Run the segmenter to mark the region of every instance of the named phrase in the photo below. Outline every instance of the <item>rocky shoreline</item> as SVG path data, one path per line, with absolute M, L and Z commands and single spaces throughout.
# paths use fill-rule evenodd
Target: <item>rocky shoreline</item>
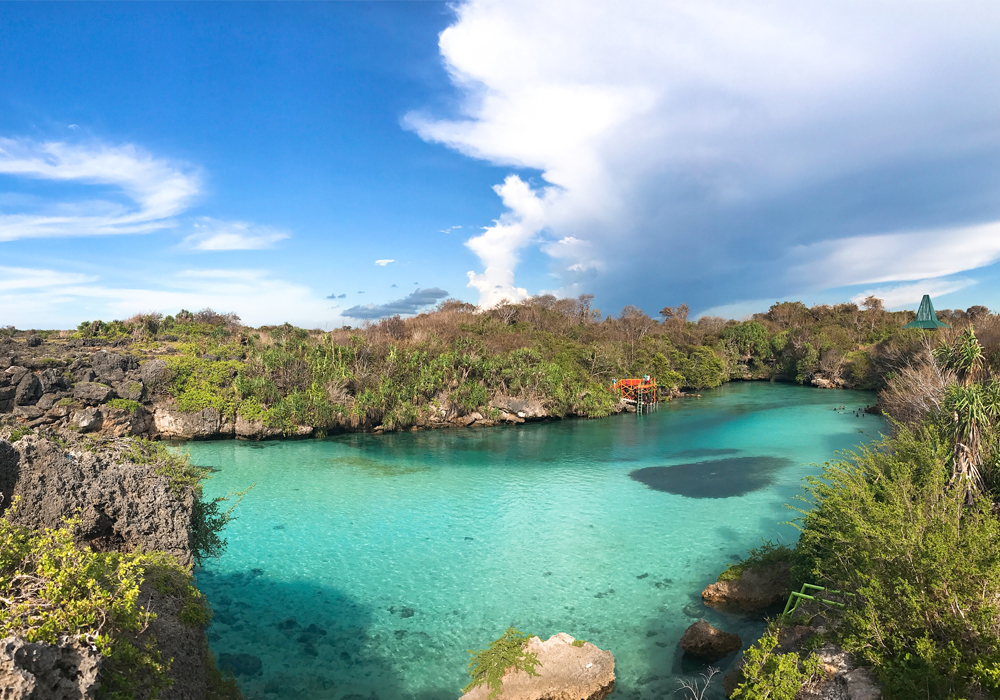
M 144 443 L 128 438 L 98 438 L 44 428 L 31 435 L 0 426 L 0 513 L 11 526 L 37 534 L 71 526 L 74 544 L 83 551 L 132 555 L 142 553 L 145 574 L 136 596 L 146 620 L 132 639 L 137 648 L 152 649 L 166 665 L 161 700 L 186 700 L 208 697 L 212 679 L 217 676 L 204 631 L 211 613 L 193 585 L 191 572 L 198 544 L 197 479 L 159 452 L 144 450 Z M 89 634 L 65 635 L 55 644 L 32 642 L 16 634 L 0 640 L 0 694 L 6 700 L 57 700 L 94 697 L 101 682 L 101 670 L 106 663 Z
M 173 374 L 161 352 L 138 354 L 107 349 L 76 339 L 25 343 L 8 339 L 0 345 L 0 421 L 13 419 L 17 426 L 27 428 L 52 427 L 113 437 L 138 436 L 153 439 L 179 440 L 308 438 L 318 433 L 355 432 L 385 432 L 384 425 L 353 415 L 338 414 L 332 424 L 321 427 L 308 425 L 274 426 L 236 412 L 231 417 L 212 407 L 183 412 L 167 390 Z M 553 414 L 540 397 L 495 395 L 483 410 L 466 410 L 442 394 L 423 407 L 410 430 L 496 426 L 572 417 L 577 414 Z M 614 406 L 613 413 L 634 411 L 634 407 L 620 401 Z M 668 394 L 669 400 L 689 395 L 675 389 Z

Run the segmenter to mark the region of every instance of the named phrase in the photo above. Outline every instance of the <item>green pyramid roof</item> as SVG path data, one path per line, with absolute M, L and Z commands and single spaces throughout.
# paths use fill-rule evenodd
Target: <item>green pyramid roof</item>
M 915 320 L 903 326 L 903 328 L 922 328 L 926 329 L 937 328 L 950 328 L 951 326 L 938 320 L 929 295 L 924 295 L 921 301 Z

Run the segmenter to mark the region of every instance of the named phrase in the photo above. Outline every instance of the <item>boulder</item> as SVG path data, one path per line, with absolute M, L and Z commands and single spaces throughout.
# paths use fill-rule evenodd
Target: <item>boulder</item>
M 44 393 L 36 403 L 37 407 L 44 410 L 50 410 L 61 397 L 59 394 L 53 393 Z
M 5 370 L 5 374 L 9 379 L 9 384 L 12 386 L 17 386 L 23 378 L 29 371 L 27 368 L 16 365 L 12 365 Z
M 602 700 L 612 692 L 615 683 L 614 658 L 611 653 L 586 642 L 579 646 L 574 645 L 574 638 L 567 634 L 559 633 L 542 642 L 538 637 L 531 637 L 526 643 L 526 651 L 536 654 L 539 662 L 535 669 L 538 675 L 530 676 L 522 671 L 509 671 L 504 675 L 498 700 Z M 462 700 L 487 700 L 490 694 L 490 687 L 481 684 L 462 696 Z
M 26 345 L 29 347 L 36 347 L 40 346 L 44 342 L 41 336 L 37 334 L 29 334 L 26 339 Z
M 95 432 L 102 428 L 104 419 L 104 415 L 100 408 L 90 407 L 73 411 L 70 416 L 69 423 L 69 427 L 83 433 Z
M 42 643 L 29 643 L 19 637 L 8 637 L 0 640 L 0 696 L 5 700 L 83 700 L 96 697 L 101 657 L 97 651 L 75 637 L 61 637 L 57 645 Z
M 785 600 L 790 593 L 790 564 L 786 562 L 779 562 L 757 569 L 746 569 L 738 580 L 720 581 L 705 588 L 701 596 L 707 605 L 718 608 L 749 612 L 762 610 Z
M 36 406 L 15 406 L 14 411 L 13 411 L 16 416 L 30 421 L 41 417 L 45 412 L 44 410 Z
M 713 662 L 740 650 L 742 646 L 742 641 L 738 635 L 725 632 L 720 630 L 703 620 L 699 620 L 688 628 L 681 637 L 680 644 L 685 653 L 707 662 Z
M 42 385 L 43 393 L 57 393 L 68 388 L 68 384 L 65 377 L 57 370 L 53 368 L 48 368 L 39 373 L 39 379 Z
M 523 420 L 527 420 L 547 418 L 549 414 L 541 400 L 537 398 L 530 398 L 512 397 L 504 395 L 496 395 L 490 403 L 491 407 L 496 409 L 504 413 L 510 414 Z
M 135 401 L 142 401 L 144 393 L 144 387 L 142 381 L 126 379 L 122 381 L 114 383 L 113 388 L 115 393 L 118 397 Z
M 32 373 L 26 373 L 17 385 L 15 395 L 14 404 L 20 406 L 34 405 L 42 395 L 42 386 L 37 376 Z
M 78 382 L 73 389 L 73 397 L 78 400 L 89 405 L 97 405 L 105 402 L 109 399 L 113 397 L 113 390 L 108 386 L 93 382 Z
M 262 420 L 253 421 L 237 415 L 235 423 L 235 435 L 238 439 L 251 440 L 259 440 L 268 438 L 281 436 L 282 432 L 280 428 L 266 426 Z
M 155 431 L 160 436 L 165 438 L 186 439 L 206 439 L 235 433 L 235 426 L 224 418 L 215 408 L 208 408 L 192 413 L 185 413 L 169 406 L 159 405 L 154 408 L 153 418 Z
M 138 359 L 133 356 L 99 351 L 90 356 L 91 365 L 98 378 L 103 382 L 110 383 L 122 381 L 125 377 L 125 373 L 139 367 Z
M 10 386 L 5 387 L 0 387 L 0 412 L 4 412 L 9 411 L 13 408 L 15 395 L 16 391 L 16 387 Z

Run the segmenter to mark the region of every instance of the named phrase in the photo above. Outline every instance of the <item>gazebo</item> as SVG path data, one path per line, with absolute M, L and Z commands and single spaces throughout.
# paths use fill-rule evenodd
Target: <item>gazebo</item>
M 915 320 L 903 326 L 904 329 L 913 328 L 929 329 L 940 328 L 952 328 L 949 325 L 938 320 L 933 305 L 929 296 L 925 294 L 922 299 Z

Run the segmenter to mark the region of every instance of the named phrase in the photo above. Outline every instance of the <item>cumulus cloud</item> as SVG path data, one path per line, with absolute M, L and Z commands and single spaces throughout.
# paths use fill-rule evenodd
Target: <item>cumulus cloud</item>
M 407 315 L 414 314 L 423 308 L 433 304 L 448 296 L 448 292 L 439 288 L 430 288 L 426 289 L 418 289 L 401 299 L 379 305 L 371 304 L 353 306 L 343 311 L 343 316 L 361 320 L 372 320 L 394 315 Z
M 173 218 L 188 208 L 200 191 L 201 183 L 197 170 L 188 164 L 155 157 L 132 144 L 112 145 L 97 142 L 91 143 L 41 142 L 28 139 L 0 138 L 0 175 L 50 181 L 55 183 L 113 187 L 121 197 L 67 201 L 39 206 L 15 213 L 0 213 L 0 241 L 47 237 L 146 233 L 174 225 Z
M 932 231 L 1000 220 L 1000 129 L 1000 58 L 997 8 L 988 4 L 757 3 L 603 2 L 472 0 L 457 7 L 457 20 L 439 36 L 441 56 L 463 99 L 459 114 L 446 118 L 413 111 L 403 122 L 422 137 L 495 164 L 541 172 L 541 179 L 530 185 L 515 173 L 496 188 L 509 212 L 469 244 L 485 268 L 468 277 L 484 304 L 522 294 L 513 277 L 524 247 L 537 245 L 552 258 L 552 271 L 568 293 L 587 284 L 614 301 L 642 300 L 651 307 L 685 299 L 703 307 L 802 292 L 811 287 L 792 252 L 812 245 L 814 254 L 832 254 L 826 284 L 841 287 L 853 279 L 918 280 L 975 267 L 983 255 L 946 265 L 925 265 L 895 254 L 896 246 L 875 247 L 862 262 L 832 242 L 899 231 Z M 839 264 L 860 262 L 871 270 L 854 274 Z
M 380 259 L 375 261 L 375 265 L 384 267 L 391 263 L 396 261 L 393 259 Z
M 196 232 L 184 238 L 184 244 L 194 250 L 207 251 L 259 250 L 272 247 L 277 242 L 291 237 L 287 232 L 242 221 L 223 221 L 207 217 L 201 217 L 192 224 Z
M 276 278 L 265 270 L 251 269 L 224 270 L 196 269 L 155 276 L 156 284 L 120 286 L 103 281 L 97 276 L 50 269 L 0 268 L 0 307 L 3 311 L 0 323 L 34 328 L 42 318 L 55 327 L 74 328 L 81 320 L 126 318 L 140 311 L 175 313 L 181 308 L 198 309 L 209 307 L 222 311 L 237 313 L 246 324 L 257 325 L 289 322 L 309 326 L 325 323 L 339 325 L 344 321 L 339 314 L 332 314 L 327 302 L 303 285 Z

